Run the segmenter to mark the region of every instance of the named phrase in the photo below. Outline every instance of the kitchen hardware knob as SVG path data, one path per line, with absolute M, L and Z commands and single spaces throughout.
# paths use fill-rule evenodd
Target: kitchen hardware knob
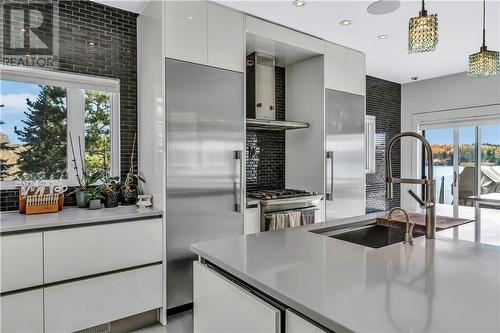
M 255 105 L 259 108 L 263 106 L 264 105 L 260 102 Z
M 270 110 L 274 110 L 275 108 L 272 104 L 269 108 Z

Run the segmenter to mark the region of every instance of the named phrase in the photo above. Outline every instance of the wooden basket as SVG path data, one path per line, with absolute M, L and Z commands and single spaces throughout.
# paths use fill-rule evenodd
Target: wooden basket
M 63 207 L 64 203 L 64 194 L 59 194 L 56 202 L 41 204 L 28 204 L 28 197 L 35 197 L 34 193 L 29 193 L 26 198 L 19 194 L 19 210 L 21 214 L 28 214 L 26 215 L 34 214 L 51 213 L 60 211 Z

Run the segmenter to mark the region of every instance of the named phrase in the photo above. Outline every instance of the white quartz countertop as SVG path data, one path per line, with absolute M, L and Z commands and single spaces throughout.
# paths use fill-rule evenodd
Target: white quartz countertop
M 427 240 L 423 237 L 415 238 L 415 247 L 409 248 L 400 243 L 377 249 L 373 249 L 312 233 L 307 230 L 328 227 L 337 223 L 320 223 L 315 225 L 193 244 L 191 248 L 197 254 L 256 288 L 324 326 L 336 332 L 500 332 L 500 247 L 440 237 L 434 240 Z M 357 218 L 358 220 L 372 219 L 373 215 Z M 341 222 L 354 222 L 355 218 Z
M 91 210 L 83 208 L 65 208 L 59 212 L 55 213 L 39 214 L 29 215 L 21 214 L 17 211 L 0 212 L 0 233 L 29 231 L 38 229 L 53 228 L 76 226 L 106 222 L 113 222 L 125 220 L 162 216 L 162 211 L 154 208 L 139 208 L 135 206 L 121 206 L 114 208 L 104 208 L 97 210 Z

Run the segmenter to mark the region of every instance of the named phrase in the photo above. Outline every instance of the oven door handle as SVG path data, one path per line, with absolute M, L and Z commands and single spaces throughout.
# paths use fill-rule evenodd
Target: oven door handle
M 326 167 L 326 200 L 329 201 L 333 201 L 334 193 L 334 152 L 332 151 L 327 151 L 326 153 L 326 157 L 325 161 Z

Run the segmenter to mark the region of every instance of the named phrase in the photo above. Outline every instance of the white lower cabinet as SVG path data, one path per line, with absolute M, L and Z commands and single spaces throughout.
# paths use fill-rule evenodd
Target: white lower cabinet
M 286 312 L 286 333 L 326 333 L 326 331 L 320 328 L 309 321 L 298 315 L 291 310 L 287 309 Z
M 197 333 L 246 333 L 244 332 L 253 333 L 276 333 L 280 332 L 280 310 L 256 296 L 240 287 L 221 275 L 203 265 L 196 261 L 193 268 L 194 274 L 194 295 L 193 299 L 194 307 L 194 332 Z
M 244 234 L 246 235 L 254 233 L 257 233 L 261 231 L 260 218 L 260 211 L 259 204 L 258 204 L 254 207 L 249 207 L 245 208 L 244 230 Z
M 5 292 L 24 288 L 37 286 L 43 284 L 43 263 L 42 232 L 33 233 L 5 236 L 0 237 L 0 291 Z
M 127 268 L 162 261 L 162 219 L 149 219 L 136 221 L 57 230 L 44 232 L 44 282 L 48 283 Z
M 0 297 L 0 332 L 11 333 L 34 333 L 43 332 L 43 289 L 37 289 L 28 291 L 16 293 Z
M 45 322 L 45 332 L 73 332 L 90 327 L 161 307 L 162 303 L 162 265 L 157 265 L 76 281 L 44 288 Z

